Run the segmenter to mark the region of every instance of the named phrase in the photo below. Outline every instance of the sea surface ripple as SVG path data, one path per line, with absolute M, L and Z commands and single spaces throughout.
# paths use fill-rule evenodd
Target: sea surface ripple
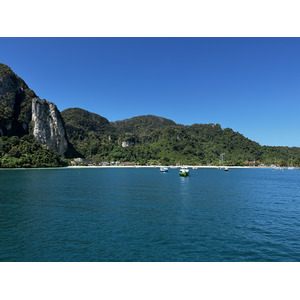
M 119 261 L 217 262 L 248 261 L 300 261 L 300 170 L 244 169 L 232 169 L 228 172 L 215 169 L 205 169 L 191 170 L 191 177 L 183 178 L 178 175 L 178 169 L 169 169 L 169 173 L 161 173 L 156 168 L 83 168 L 81 169 L 54 169 L 0 170 L 0 261 L 86 261 L 90 262 Z

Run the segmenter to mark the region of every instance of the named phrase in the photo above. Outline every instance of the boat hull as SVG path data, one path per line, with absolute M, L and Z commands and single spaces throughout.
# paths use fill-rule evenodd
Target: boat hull
M 183 177 L 189 177 L 189 173 L 185 172 L 180 172 L 179 175 Z

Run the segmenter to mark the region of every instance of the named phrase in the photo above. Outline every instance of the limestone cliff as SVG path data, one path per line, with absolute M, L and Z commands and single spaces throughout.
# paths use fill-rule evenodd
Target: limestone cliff
M 19 77 L 7 66 L 0 63 L 0 136 L 17 136 L 21 137 L 30 133 L 32 133 L 38 142 L 45 146 L 53 149 L 64 156 L 70 145 L 68 142 L 63 120 L 56 106 L 51 102 L 38 98 L 34 92 L 29 88 L 23 80 Z M 31 121 L 33 121 L 33 132 L 31 132 L 30 127 Z
M 36 96 L 34 92 L 30 89 L 22 79 L 12 72 L 12 70 L 7 66 L 3 64 L 0 64 L 0 135 L 11 136 L 15 135 L 20 137 L 28 133 L 28 126 L 31 120 L 31 112 L 32 98 Z
M 32 112 L 33 130 L 33 134 L 37 141 L 42 144 L 53 149 L 59 153 L 63 156 L 67 150 L 68 146 L 68 141 L 67 139 L 63 121 L 59 111 L 54 103 L 43 100 L 36 97 L 32 99 Z

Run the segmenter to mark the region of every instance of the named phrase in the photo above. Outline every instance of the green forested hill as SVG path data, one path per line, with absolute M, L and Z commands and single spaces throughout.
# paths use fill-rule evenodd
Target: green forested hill
M 4 136 L 0 137 L 0 168 L 14 168 L 49 167 L 59 167 L 67 165 L 66 161 L 62 159 L 62 157 L 51 149 L 49 149 L 36 142 L 34 138 L 30 135 L 26 135 L 21 138 L 16 136 L 8 137 Z
M 113 138 L 115 139 L 114 130 L 107 119 L 98 115 L 79 108 L 70 108 L 60 112 L 64 120 L 68 138 L 78 152 L 80 157 L 87 157 L 92 154 L 96 154 L 101 147 L 101 145 L 105 145 L 109 140 Z
M 272 164 L 276 164 L 284 166 L 292 165 L 296 166 L 300 166 L 300 148 L 298 147 L 284 147 L 276 146 L 278 147 L 270 146 L 263 146 L 262 148 L 262 152 L 261 159 L 262 161 L 269 165 Z
M 300 164 L 300 148 L 276 147 L 261 146 L 229 128 L 224 129 L 218 124 L 196 124 L 189 126 L 177 124 L 171 120 L 150 115 L 131 118 L 122 121 L 110 122 L 104 117 L 79 109 L 69 109 L 62 112 L 66 125 L 67 133 L 70 140 L 83 157 L 92 157 L 95 162 L 108 161 L 133 162 L 142 164 L 155 163 L 160 163 L 168 165 L 175 164 L 219 164 L 223 158 L 223 164 L 243 165 L 246 161 L 271 164 L 289 165 L 292 157 L 294 165 Z
M 99 134 L 102 134 L 106 132 L 110 126 L 109 121 L 105 118 L 98 115 L 79 108 L 70 108 L 61 112 L 64 119 L 65 123 L 69 128 L 69 136 L 77 139 L 81 139 L 87 136 L 91 132 Z
M 141 139 L 148 136 L 152 132 L 158 129 L 162 129 L 166 127 L 176 125 L 176 123 L 171 120 L 164 118 L 151 115 L 146 115 L 142 116 L 139 116 L 128 119 L 125 119 L 120 121 L 110 122 L 111 126 L 116 129 L 117 133 L 123 135 L 132 135 Z

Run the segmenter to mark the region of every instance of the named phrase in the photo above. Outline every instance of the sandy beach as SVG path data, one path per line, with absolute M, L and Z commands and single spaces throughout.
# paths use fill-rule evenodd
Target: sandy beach
M 196 168 L 200 169 L 205 168 L 216 169 L 220 166 L 195 166 L 191 165 L 175 166 L 162 166 L 164 165 L 158 166 L 144 166 L 146 165 L 140 166 L 141 165 L 135 166 L 123 166 L 117 165 L 119 166 L 69 166 L 65 168 L 157 168 L 166 167 L 170 169 L 178 169 L 184 166 L 184 167 L 191 168 Z M 221 168 L 240 169 L 273 169 L 273 167 L 267 166 L 221 166 Z M 287 167 L 283 167 L 283 169 L 287 169 Z M 297 169 L 296 166 L 295 169 Z

